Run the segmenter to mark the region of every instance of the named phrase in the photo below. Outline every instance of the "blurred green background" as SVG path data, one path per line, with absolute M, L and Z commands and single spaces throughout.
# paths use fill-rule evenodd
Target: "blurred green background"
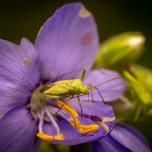
M 88 9 L 93 13 L 96 20 L 100 36 L 100 40 L 101 42 L 112 36 L 116 35 L 122 32 L 133 31 L 141 31 L 146 38 L 146 51 L 142 57 L 139 62 L 144 65 L 152 69 L 152 1 L 148 0 L 136 0 L 132 1 L 126 0 L 82 0 L 78 2 L 83 2 Z M 0 38 L 8 40 L 19 44 L 21 37 L 25 37 L 29 38 L 33 42 L 40 27 L 47 18 L 50 17 L 57 8 L 62 5 L 69 2 L 74 2 L 76 1 L 64 0 L 0 0 Z M 152 135 L 151 131 L 152 125 L 152 118 L 143 122 L 138 123 L 136 126 L 143 132 L 148 139 L 152 146 Z

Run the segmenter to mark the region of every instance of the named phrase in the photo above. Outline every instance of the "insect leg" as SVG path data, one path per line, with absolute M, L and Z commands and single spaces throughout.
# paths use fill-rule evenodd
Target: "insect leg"
M 81 113 L 81 117 L 82 117 L 83 111 L 81 103 L 80 98 L 81 97 L 77 96 L 79 106 L 80 106 Z
M 104 99 L 99 90 L 96 86 L 94 86 L 102 100 L 103 103 L 105 104 L 105 103 Z
M 90 90 L 91 94 L 92 104 L 94 102 L 93 95 L 93 90 L 92 89 Z
M 71 96 L 68 100 L 61 105 L 55 114 L 56 117 L 58 113 L 62 108 L 63 108 L 66 103 L 68 103 L 69 100 L 73 98 Z
M 90 94 L 88 92 L 88 102 L 90 98 Z

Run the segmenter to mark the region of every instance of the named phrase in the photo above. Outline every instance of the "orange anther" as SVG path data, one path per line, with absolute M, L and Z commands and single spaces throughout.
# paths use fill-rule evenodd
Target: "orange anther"
M 99 129 L 99 125 L 95 124 L 85 125 L 80 124 L 79 127 L 79 133 L 84 134 L 89 134 L 97 132 Z
M 48 142 L 52 142 L 54 140 L 64 140 L 64 135 L 62 133 L 58 135 L 53 136 L 46 134 L 42 132 L 38 132 L 37 135 L 39 138 Z
M 58 99 L 57 103 L 60 108 L 65 111 L 71 115 L 73 116 L 71 117 L 77 118 L 78 116 L 78 114 L 74 108 L 70 106 L 67 102 L 63 102 L 59 100 Z

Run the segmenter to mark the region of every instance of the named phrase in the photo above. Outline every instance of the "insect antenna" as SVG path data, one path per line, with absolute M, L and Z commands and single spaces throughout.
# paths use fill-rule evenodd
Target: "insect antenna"
M 110 81 L 117 80 L 115 79 L 120 79 L 122 77 L 117 77 L 110 79 L 96 85 L 97 86 L 92 86 L 88 88 L 90 89 L 95 87 L 99 87 L 99 86 L 104 84 Z
M 86 71 L 83 67 L 82 69 L 78 69 L 65 72 L 60 74 L 60 77 L 57 79 L 60 79 L 65 76 L 69 74 L 70 74 L 82 71 L 81 79 L 82 78 L 83 79 L 85 78 L 83 78 L 85 75 Z M 84 72 L 84 76 L 82 77 L 82 76 Z

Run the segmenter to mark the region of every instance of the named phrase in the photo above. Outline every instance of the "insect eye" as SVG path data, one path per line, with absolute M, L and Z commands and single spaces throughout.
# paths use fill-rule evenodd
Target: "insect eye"
M 89 87 L 85 86 L 83 88 L 82 86 L 81 92 L 84 94 L 88 94 L 88 88 Z

